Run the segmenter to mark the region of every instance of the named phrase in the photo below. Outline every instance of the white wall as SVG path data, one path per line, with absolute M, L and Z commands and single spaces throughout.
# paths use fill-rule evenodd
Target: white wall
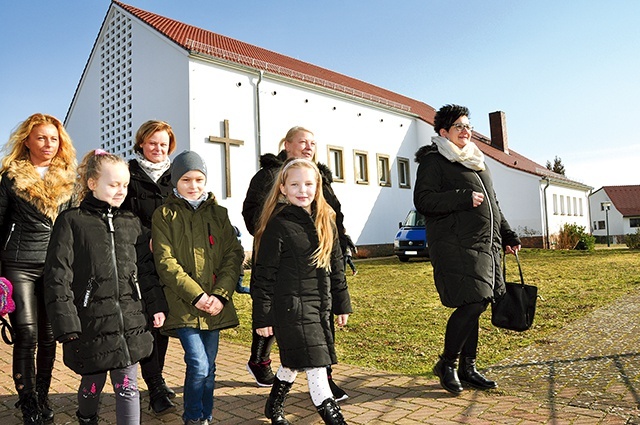
M 631 229 L 630 227 L 628 218 L 623 218 L 622 214 L 617 210 L 606 193 L 604 189 L 601 188 L 592 194 L 589 198 L 589 202 L 591 214 L 591 224 L 590 226 L 594 235 L 599 236 L 606 236 L 607 234 L 606 226 L 607 218 L 607 214 L 601 207 L 601 202 L 610 202 L 611 206 L 608 212 L 609 235 L 619 235 L 637 232 L 635 228 Z M 594 222 L 598 222 L 603 220 L 605 223 L 605 228 L 601 229 L 594 228 Z

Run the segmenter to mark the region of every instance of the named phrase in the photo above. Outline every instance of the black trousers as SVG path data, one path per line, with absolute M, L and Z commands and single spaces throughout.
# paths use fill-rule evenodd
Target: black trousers
M 158 328 L 153 327 L 152 323 L 150 323 L 149 328 L 154 338 L 152 352 L 150 356 L 140 361 L 141 371 L 142 376 L 148 387 L 153 383 L 153 378 L 158 378 L 162 376 L 166 354 L 169 343 L 169 337 L 160 333 Z
M 36 375 L 39 379 L 50 380 L 55 359 L 56 345 L 50 321 L 47 316 L 44 300 L 43 269 L 43 264 L 12 263 L 4 261 L 2 265 L 2 275 L 13 283 L 13 296 L 16 306 L 15 311 L 9 315 L 10 320 L 15 333 L 13 352 L 13 378 L 17 392 L 21 396 L 35 391 Z
M 453 360 L 459 357 L 476 357 L 478 344 L 479 332 L 479 319 L 481 315 L 488 307 L 488 301 L 469 304 L 456 308 L 449 318 L 446 329 L 444 347 L 443 358 Z

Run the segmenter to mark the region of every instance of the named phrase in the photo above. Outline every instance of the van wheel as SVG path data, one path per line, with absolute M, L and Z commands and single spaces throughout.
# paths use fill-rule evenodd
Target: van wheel
M 405 256 L 398 256 L 398 259 L 402 262 L 407 262 L 409 261 L 409 257 Z

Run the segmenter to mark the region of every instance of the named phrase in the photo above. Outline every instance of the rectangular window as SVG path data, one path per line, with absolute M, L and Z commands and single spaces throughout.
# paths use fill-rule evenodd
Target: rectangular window
M 566 199 L 567 201 L 567 215 L 571 215 L 571 197 L 569 196 L 568 195 Z
M 358 151 L 354 150 L 354 159 L 355 175 L 355 179 L 356 183 L 361 184 L 369 184 L 369 177 L 367 160 L 368 154 L 363 151 Z
M 576 217 L 578 215 L 577 204 L 577 198 L 575 197 L 573 197 L 573 213 Z
M 630 218 L 630 227 L 632 228 L 636 228 L 640 227 L 640 218 L 636 217 L 634 218 Z
M 328 146 L 328 150 L 329 166 L 331 170 L 334 182 L 344 182 L 344 168 L 343 153 L 343 149 L 338 147 L 332 146 Z
M 604 220 L 600 220 L 602 221 L 598 221 L 598 229 L 603 230 L 601 229 L 606 229 L 605 222 Z
M 553 211 L 554 215 L 558 215 L 558 201 L 557 194 L 553 194 Z
M 565 214 L 565 208 L 564 195 L 560 195 L 560 214 L 563 215 Z
M 391 186 L 390 167 L 390 161 L 388 155 L 377 154 L 378 176 L 379 186 L 389 187 Z
M 411 188 L 410 173 L 410 163 L 409 159 L 405 158 L 397 157 L 398 177 L 398 183 L 400 188 Z
M 579 215 L 582 216 L 583 216 L 583 207 L 582 198 L 580 198 L 578 199 L 579 203 Z

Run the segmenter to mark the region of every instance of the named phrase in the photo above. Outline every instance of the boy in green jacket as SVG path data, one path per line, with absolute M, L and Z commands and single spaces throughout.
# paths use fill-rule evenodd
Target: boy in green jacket
M 218 349 L 219 330 L 239 325 L 232 299 L 244 253 L 228 217 L 227 210 L 217 204 L 214 195 L 205 191 L 207 171 L 204 161 L 196 152 L 184 151 L 173 162 L 171 179 L 175 188 L 164 204 L 155 211 L 152 218 L 152 243 L 157 272 L 163 285 L 169 308 L 169 314 L 162 329 L 170 336 L 178 337 L 185 352 L 186 372 L 184 386 L 184 423 L 188 425 L 207 424 L 212 420 L 215 361 Z

